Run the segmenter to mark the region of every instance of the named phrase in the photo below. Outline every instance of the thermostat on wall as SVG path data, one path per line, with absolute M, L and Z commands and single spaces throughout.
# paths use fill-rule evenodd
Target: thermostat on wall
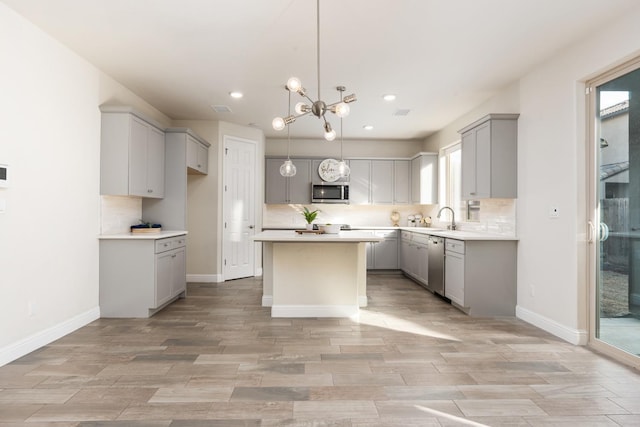
M 8 165 L 4 164 L 0 164 L 0 188 L 7 188 L 8 186 Z

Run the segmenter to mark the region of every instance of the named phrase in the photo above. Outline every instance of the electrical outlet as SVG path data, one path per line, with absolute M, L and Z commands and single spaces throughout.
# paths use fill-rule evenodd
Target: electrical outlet
M 553 206 L 549 208 L 549 218 L 557 218 L 560 216 L 559 209 L 557 206 Z

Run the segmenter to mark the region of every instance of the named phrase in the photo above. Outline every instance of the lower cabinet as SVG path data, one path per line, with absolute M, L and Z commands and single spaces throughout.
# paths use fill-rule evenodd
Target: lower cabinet
M 385 238 L 380 242 L 367 244 L 367 269 L 374 270 L 391 270 L 398 269 L 398 260 L 399 256 L 398 249 L 398 234 L 397 230 L 387 230 L 383 231 L 375 231 L 374 235 Z
M 401 256 L 400 268 L 405 274 L 423 286 L 428 288 L 428 236 L 423 234 L 408 232 L 410 231 L 401 231 L 401 239 L 400 258 Z
M 446 239 L 445 246 L 445 297 L 449 298 L 454 303 L 464 308 L 464 294 L 465 276 L 464 272 L 465 266 L 464 250 L 466 242 L 452 239 Z
M 490 240 L 491 241 L 469 240 L 463 241 L 447 238 L 445 256 L 445 296 L 450 299 L 455 306 L 472 316 L 514 316 L 516 304 L 516 267 L 517 241 L 512 241 Z
M 99 288 L 101 317 L 149 317 L 175 299 L 186 294 L 186 234 L 163 238 L 106 238 L 100 240 L 100 279 Z

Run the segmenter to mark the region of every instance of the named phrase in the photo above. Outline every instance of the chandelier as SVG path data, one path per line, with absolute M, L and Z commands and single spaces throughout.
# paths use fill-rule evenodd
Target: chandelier
M 341 96 L 341 101 L 331 104 L 327 104 L 320 99 L 320 4 L 320 0 L 317 0 L 317 76 L 318 96 L 316 102 L 309 97 L 306 90 L 302 85 L 301 81 L 296 77 L 289 78 L 286 85 L 286 89 L 290 92 L 295 92 L 307 100 L 311 105 L 302 102 L 298 102 L 295 107 L 295 115 L 290 113 L 285 117 L 277 117 L 273 119 L 272 124 L 274 130 L 280 131 L 292 123 L 298 118 L 307 115 L 311 113 L 318 118 L 323 120 L 324 137 L 328 141 L 333 141 L 336 136 L 336 132 L 326 118 L 325 114 L 328 110 L 340 118 L 346 117 L 350 111 L 349 103 L 356 101 L 356 94 Z

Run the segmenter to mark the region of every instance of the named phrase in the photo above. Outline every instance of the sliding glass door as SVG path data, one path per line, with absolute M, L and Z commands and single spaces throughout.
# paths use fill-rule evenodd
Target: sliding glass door
M 600 346 L 631 360 L 640 354 L 640 63 L 635 63 L 590 83 L 590 135 L 591 171 L 590 182 L 591 206 L 590 231 L 591 249 L 592 305 L 591 340 L 596 346 Z

